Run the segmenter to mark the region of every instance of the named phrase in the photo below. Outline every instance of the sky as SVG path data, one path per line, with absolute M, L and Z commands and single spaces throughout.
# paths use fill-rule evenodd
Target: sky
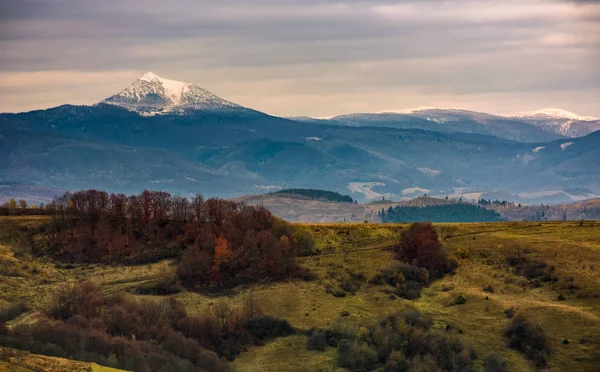
M 147 70 L 166 78 L 193 83 L 233 102 L 275 115 L 324 117 L 354 112 L 375 112 L 425 106 L 460 108 L 506 114 L 552 107 L 565 109 L 583 115 L 600 117 L 600 1 L 548 0 L 410 0 L 406 1 L 352 0 L 158 0 L 136 1 L 109 0 L 95 1 L 69 0 L 3 0 L 0 15 L 0 112 L 17 112 L 51 107 L 63 104 L 93 104 L 122 90 Z

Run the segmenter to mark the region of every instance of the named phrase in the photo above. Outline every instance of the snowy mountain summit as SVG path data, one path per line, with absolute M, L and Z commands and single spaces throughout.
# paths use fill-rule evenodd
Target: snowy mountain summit
M 137 79 L 128 87 L 119 93 L 104 100 L 102 103 L 121 106 L 130 110 L 146 115 L 150 115 L 166 113 L 181 113 L 187 110 L 217 110 L 226 108 L 241 107 L 233 103 L 223 99 L 204 89 L 192 84 L 163 78 L 151 72 L 147 72 Z
M 581 116 L 565 110 L 553 108 L 548 108 L 535 111 L 516 114 L 514 117 L 544 129 L 564 136 L 573 138 L 583 136 L 591 133 L 600 130 L 600 119 L 595 117 L 587 116 Z
M 585 121 L 595 121 L 600 120 L 595 117 L 585 116 L 581 116 L 571 112 L 565 110 L 553 108 L 548 108 L 530 112 L 524 112 L 514 115 L 515 117 L 524 118 L 539 118 L 546 119 L 550 118 L 557 119 L 567 119 Z

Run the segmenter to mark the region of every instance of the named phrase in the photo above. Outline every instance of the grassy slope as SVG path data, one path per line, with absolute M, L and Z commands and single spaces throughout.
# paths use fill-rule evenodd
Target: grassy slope
M 0 371 L 23 372 L 54 371 L 52 372 L 74 372 L 79 371 L 84 372 L 118 372 L 122 370 L 101 366 L 95 363 L 81 362 L 61 358 L 51 357 L 33 354 L 23 351 L 0 347 Z
M 393 254 L 385 249 L 391 244 L 403 226 L 399 225 L 349 224 L 306 224 L 301 226 L 312 234 L 323 255 L 301 258 L 301 264 L 317 274 L 318 280 L 310 282 L 296 281 L 239 287 L 221 297 L 187 292 L 176 295 L 191 313 L 199 313 L 220 299 L 238 303 L 251 291 L 265 313 L 289 320 L 295 327 L 305 330 L 315 327 L 329 327 L 336 323 L 359 326 L 371 324 L 382 317 L 408 307 L 415 307 L 433 317 L 439 329 L 449 324 L 456 330 L 462 330 L 461 338 L 476 349 L 480 357 L 477 363 L 481 367 L 483 358 L 491 352 L 500 352 L 508 359 L 512 371 L 528 371 L 534 368 L 520 353 L 506 349 L 502 331 L 507 322 L 503 311 L 511 306 L 532 310 L 543 323 L 548 333 L 552 354 L 550 360 L 551 370 L 594 371 L 600 360 L 600 223 L 557 223 L 536 224 L 512 223 L 438 225 L 446 238 L 443 243 L 453 255 L 459 249 L 469 252 L 468 258 L 461 259 L 457 274 L 436 282 L 417 300 L 390 299 L 388 287 L 364 285 L 355 295 L 337 298 L 325 292 L 324 285 L 335 283 L 328 273 L 349 270 L 363 272 L 369 279 L 379 269 L 394 261 Z M 6 271 L 0 279 L 0 305 L 25 298 L 35 311 L 46 306 L 52 293 L 65 282 L 88 278 L 99 284 L 105 293 L 134 289 L 140 285 L 157 279 L 161 273 L 172 268 L 171 262 L 131 267 L 105 266 L 101 265 L 79 266 L 72 269 L 60 268 L 52 263 L 30 258 L 25 249 L 27 241 L 14 225 L 38 224 L 43 221 L 29 218 L 0 218 L 0 263 L 21 276 L 7 276 Z M 330 348 L 324 353 L 306 351 L 306 336 L 297 335 L 279 339 L 262 346 L 253 347 L 235 360 L 234 365 L 239 371 L 286 370 L 335 370 L 335 350 Z M 526 285 L 527 280 L 505 267 L 504 257 L 518 252 L 556 267 L 556 273 L 560 280 L 554 289 L 551 284 L 535 290 Z M 463 305 L 452 305 L 454 298 L 460 294 L 466 295 L 467 303 Z M 566 289 L 569 276 L 580 289 Z M 33 317 L 28 314 L 11 323 L 27 321 Z M 483 287 L 492 284 L 495 293 L 484 292 Z M 558 294 L 566 296 L 566 301 L 556 301 Z M 340 317 L 341 311 L 349 311 L 350 317 Z M 562 343 L 565 338 L 570 341 L 567 346 Z

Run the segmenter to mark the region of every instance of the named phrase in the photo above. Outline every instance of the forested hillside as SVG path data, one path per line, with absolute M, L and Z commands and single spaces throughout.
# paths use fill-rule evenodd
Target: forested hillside
M 312 189 L 307 189 L 296 188 L 292 189 L 284 189 L 271 193 L 274 194 L 299 195 L 315 200 L 320 200 L 338 202 L 347 202 L 354 203 L 355 201 L 352 197 L 335 192 L 326 190 Z
M 418 222 L 422 221 L 443 222 L 488 222 L 501 221 L 502 219 L 499 213 L 476 205 L 463 203 L 455 203 L 457 204 L 437 205 L 421 207 L 405 206 L 390 207 L 386 210 L 382 209 L 379 213 L 382 222 Z

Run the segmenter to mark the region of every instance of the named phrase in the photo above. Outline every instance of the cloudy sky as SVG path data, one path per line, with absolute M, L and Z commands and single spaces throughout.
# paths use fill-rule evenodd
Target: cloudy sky
M 88 104 L 97 102 L 123 89 L 147 70 L 164 77 L 194 83 L 234 102 L 276 115 L 320 117 L 353 112 L 373 112 L 421 106 L 456 107 L 504 114 L 556 106 L 583 115 L 600 116 L 600 1 L 518 0 L 414 0 L 402 1 L 368 0 L 183 0 L 179 1 L 67 0 L 3 0 L 0 15 L 0 111 L 21 111 L 54 106 L 65 103 Z

